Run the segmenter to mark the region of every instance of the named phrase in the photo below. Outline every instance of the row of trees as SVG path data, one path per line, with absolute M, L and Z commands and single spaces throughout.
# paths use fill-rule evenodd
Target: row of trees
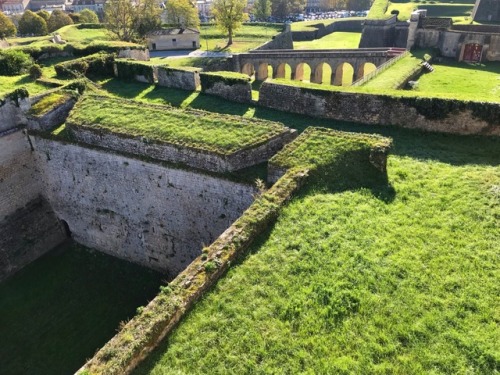
M 47 12 L 42 10 L 35 13 L 29 10 L 25 11 L 24 13 L 17 21 L 18 26 L 16 27 L 13 21 L 2 13 L 0 11 L 0 39 L 14 36 L 18 33 L 21 35 L 34 35 L 39 36 L 46 35 L 50 32 L 55 31 L 64 26 L 72 24 L 75 22 L 82 23 L 95 23 L 99 22 L 96 12 L 86 9 L 79 13 L 73 14 L 71 16 L 60 10 L 56 10 L 50 14 Z

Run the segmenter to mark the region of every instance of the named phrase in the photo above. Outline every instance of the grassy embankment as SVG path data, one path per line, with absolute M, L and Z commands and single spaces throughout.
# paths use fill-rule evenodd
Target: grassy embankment
M 405 21 L 409 19 L 411 12 L 417 9 L 428 9 L 427 17 L 450 17 L 454 19 L 454 21 L 467 22 L 465 21 L 471 22 L 470 17 L 474 4 L 475 0 L 460 0 L 456 2 L 444 0 L 442 1 L 425 0 L 421 1 L 396 0 L 392 2 L 388 0 L 375 0 L 373 3 L 367 18 L 370 19 L 385 19 L 391 17 L 391 12 L 396 10 L 399 11 L 398 20 Z
M 113 336 L 121 321 L 125 321 L 135 314 L 136 308 L 147 303 L 156 293 L 161 282 L 162 276 L 150 270 L 95 251 L 90 251 L 74 244 L 61 247 L 34 262 L 0 285 L 0 318 L 2 330 L 2 345 L 0 345 L 0 356 L 2 363 L 0 374 L 36 374 L 45 375 L 74 373 L 100 347 Z
M 357 32 L 334 32 L 323 37 L 312 41 L 304 41 L 294 42 L 294 49 L 345 49 L 358 48 L 361 37 L 361 33 Z
M 164 106 L 155 106 L 145 107 L 141 103 L 110 98 L 91 96 L 87 96 L 80 100 L 66 121 L 68 124 L 87 127 L 130 136 L 141 136 L 151 140 L 192 147 L 213 152 L 222 155 L 230 154 L 236 151 L 256 145 L 283 132 L 284 126 L 278 123 L 266 121 L 246 121 L 239 118 L 206 112 L 188 111 L 172 108 L 168 112 Z
M 167 341 L 136 374 L 217 373 L 401 373 L 410 374 L 433 373 L 495 373 L 500 367 L 498 311 L 500 311 L 497 261 L 500 250 L 500 143 L 498 139 L 436 135 L 400 130 L 362 127 L 382 132 L 394 138 L 394 151 L 388 162 L 390 188 L 375 187 L 325 190 L 322 186 L 310 187 L 285 208 L 276 225 L 253 246 L 247 259 L 229 271 L 225 278 L 197 305 Z

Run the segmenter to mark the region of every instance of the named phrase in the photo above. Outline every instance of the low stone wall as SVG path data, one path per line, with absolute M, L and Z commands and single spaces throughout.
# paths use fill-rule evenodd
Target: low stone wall
M 233 73 L 235 75 L 240 75 L 242 78 L 230 78 L 222 75 L 218 75 L 217 72 L 212 73 L 200 73 L 201 92 L 221 97 L 228 100 L 243 103 L 248 103 L 252 101 L 252 98 L 250 78 L 241 74 Z
M 40 196 L 26 204 L 23 208 L 19 209 L 0 222 L 0 281 L 2 281 L 64 241 L 67 238 L 63 227 L 53 212 L 47 201 Z
M 157 85 L 166 87 L 183 89 L 193 91 L 197 89 L 200 85 L 200 81 L 199 72 L 202 70 L 189 70 L 172 68 L 161 66 L 157 68 L 157 78 L 158 80 Z
M 138 155 L 143 155 L 151 158 L 174 163 L 180 163 L 197 169 L 215 172 L 230 172 L 258 164 L 267 160 L 297 135 L 294 130 L 288 129 L 279 135 L 251 148 L 241 150 L 229 155 L 223 155 L 194 148 L 146 140 L 141 137 L 130 138 L 110 132 L 105 133 L 98 129 L 94 129 L 90 126 L 86 127 L 65 124 L 77 141 L 117 151 Z
M 142 312 L 125 325 L 121 331 L 102 348 L 76 374 L 96 374 L 119 375 L 130 374 L 137 365 L 169 334 L 182 318 L 202 296 L 206 292 L 218 281 L 236 259 L 243 255 L 257 237 L 273 224 L 282 207 L 303 184 L 307 176 L 307 170 L 294 169 L 290 171 L 267 192 L 261 196 L 211 245 L 203 250 L 203 254 L 196 259 L 166 287 L 146 306 Z
M 388 125 L 430 131 L 459 134 L 475 134 L 500 136 L 500 104 L 494 103 L 469 102 L 447 99 L 433 98 L 397 97 L 385 95 L 377 95 L 331 91 L 294 86 L 283 85 L 270 82 L 264 82 L 260 90 L 259 105 L 280 110 L 308 115 L 316 117 L 378 125 Z
M 195 258 L 201 254 L 203 244 L 210 244 L 252 203 L 255 187 L 248 184 L 239 183 L 201 173 L 179 169 L 120 155 L 104 150 L 91 149 L 37 136 L 32 136 L 38 166 L 41 172 L 44 193 L 57 216 L 66 222 L 74 240 L 86 246 L 126 260 L 168 273 L 173 276 L 184 269 Z
M 140 63 L 134 61 L 122 60 L 115 60 L 113 67 L 114 76 L 120 79 L 131 81 L 131 80 L 135 80 L 139 82 L 148 83 L 154 83 L 157 79 L 157 67 Z
M 0 134 L 4 132 L 17 127 L 26 125 L 28 121 L 24 113 L 30 108 L 30 101 L 28 97 L 11 98 L 8 96 L 2 100 L 0 98 Z
M 150 59 L 149 49 L 142 50 L 138 49 L 123 49 L 118 52 L 118 58 L 124 58 L 142 61 L 149 61 Z
M 38 130 L 49 130 L 64 123 L 70 112 L 76 103 L 76 99 L 74 97 L 68 96 L 67 100 L 63 102 L 56 105 L 52 108 L 46 112 L 39 115 L 28 115 L 28 128 Z M 32 104 L 36 103 L 36 101 L 32 101 Z M 42 98 L 37 98 L 38 101 Z

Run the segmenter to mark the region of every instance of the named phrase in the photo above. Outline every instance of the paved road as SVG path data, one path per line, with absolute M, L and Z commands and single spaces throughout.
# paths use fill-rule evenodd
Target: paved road
M 178 58 L 193 57 L 229 57 L 233 56 L 229 53 L 223 52 L 218 52 L 206 51 L 199 49 L 197 50 L 186 50 L 164 51 L 150 51 L 150 57 Z

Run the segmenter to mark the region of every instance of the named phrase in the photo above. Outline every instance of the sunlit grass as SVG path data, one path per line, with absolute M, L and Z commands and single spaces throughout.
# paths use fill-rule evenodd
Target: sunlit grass
M 334 32 L 323 37 L 312 41 L 302 41 L 294 42 L 294 49 L 345 49 L 358 48 L 361 37 L 361 33 L 355 32 Z

